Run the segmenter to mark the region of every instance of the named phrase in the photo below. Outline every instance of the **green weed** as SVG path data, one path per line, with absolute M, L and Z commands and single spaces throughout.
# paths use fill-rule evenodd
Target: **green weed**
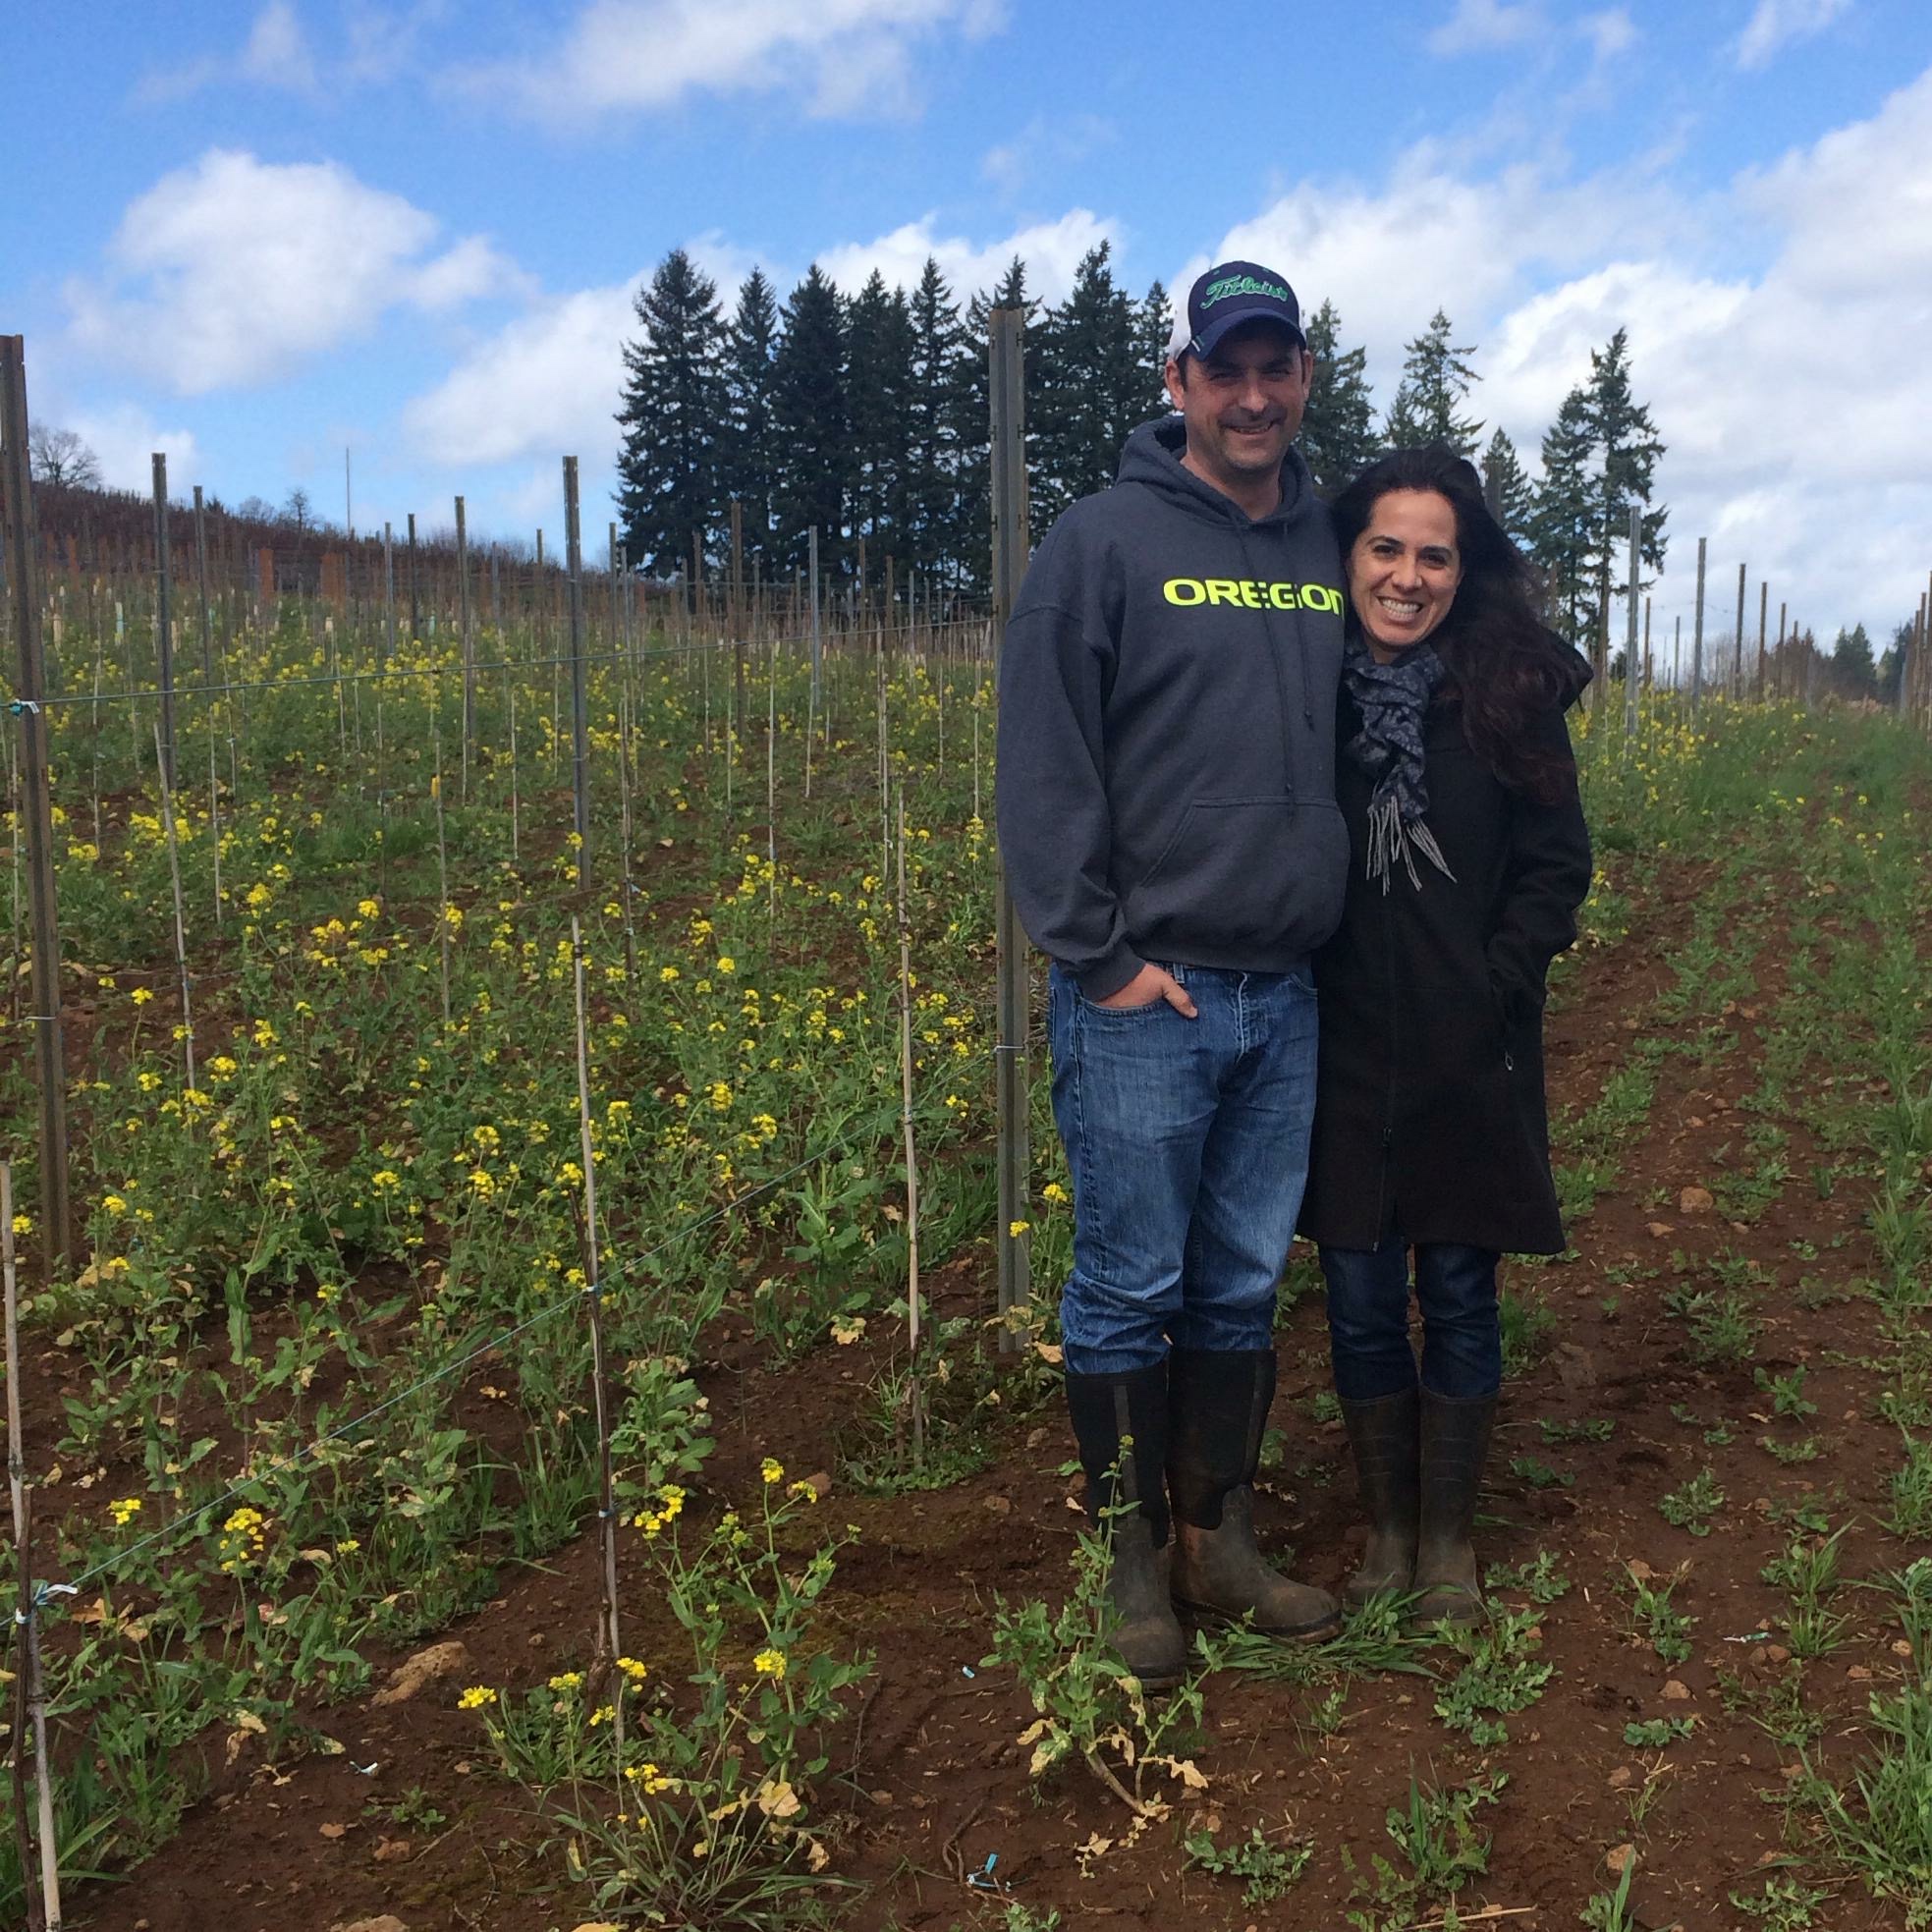
M 1496 1772 L 1458 1788 L 1425 1790 L 1411 1777 L 1407 1805 L 1388 1809 L 1385 1828 L 1398 1849 L 1400 1865 L 1379 1852 L 1372 1854 L 1370 1876 L 1360 1873 L 1346 1846 L 1342 1853 L 1354 1903 L 1346 1909 L 1347 1922 L 1358 1932 L 1398 1932 L 1411 1923 L 1422 1904 L 1451 1900 L 1473 1878 L 1486 1875 L 1489 1840 L 1474 1824 L 1478 1808 L 1495 1803 L 1509 1779 Z
M 1708 1465 L 1677 1490 L 1664 1494 L 1657 1507 L 1667 1522 L 1687 1529 L 1692 1536 L 1703 1537 L 1710 1533 L 1711 1519 L 1726 1500 L 1725 1493 L 1717 1483 L 1713 1469 Z
M 1244 1881 L 1242 1902 L 1252 1908 L 1282 1898 L 1306 1869 L 1315 1849 L 1307 1841 L 1296 1841 L 1286 1846 L 1275 1845 L 1256 1823 L 1245 1840 L 1227 1847 L 1219 1846 L 1206 1828 L 1188 1832 L 1182 1842 L 1191 1863 L 1217 1876 L 1227 1876 Z

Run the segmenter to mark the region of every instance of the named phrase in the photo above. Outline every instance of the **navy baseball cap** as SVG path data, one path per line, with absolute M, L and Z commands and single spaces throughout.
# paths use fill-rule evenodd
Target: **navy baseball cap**
M 1212 267 L 1195 279 L 1169 343 L 1169 357 L 1175 359 L 1189 351 L 1199 357 L 1208 356 L 1231 331 L 1248 322 L 1267 321 L 1290 330 L 1305 348 L 1297 299 L 1284 276 L 1259 264 L 1236 260 Z

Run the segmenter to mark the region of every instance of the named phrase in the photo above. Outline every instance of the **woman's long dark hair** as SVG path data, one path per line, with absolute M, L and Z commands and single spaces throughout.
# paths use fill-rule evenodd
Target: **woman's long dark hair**
M 1535 578 L 1530 565 L 1488 510 L 1474 466 L 1443 444 L 1391 452 L 1368 467 L 1336 499 L 1331 510 L 1345 567 L 1380 497 L 1397 490 L 1433 492 L 1448 500 L 1454 512 L 1463 576 L 1448 616 L 1430 639 L 1448 675 L 1439 689 L 1440 701 L 1458 703 L 1469 746 L 1503 781 L 1549 804 L 1574 793 L 1574 769 L 1533 749 L 1529 726 L 1537 713 L 1567 701 L 1574 692 L 1578 659 L 1544 624 L 1535 605 Z M 1351 598 L 1347 623 L 1360 629 Z

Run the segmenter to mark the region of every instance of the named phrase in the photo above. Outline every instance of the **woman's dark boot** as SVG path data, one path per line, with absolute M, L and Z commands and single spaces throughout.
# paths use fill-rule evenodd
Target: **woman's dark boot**
M 1414 1387 L 1381 1399 L 1340 1402 L 1356 1470 L 1361 1501 L 1369 1531 L 1362 1564 L 1345 1589 L 1345 1600 L 1351 1608 L 1360 1608 L 1378 1596 L 1407 1593 L 1413 1587 L 1420 1508 L 1420 1396 Z
M 1127 1375 L 1066 1375 L 1068 1403 L 1086 1482 L 1089 1518 L 1106 1530 L 1111 1545 L 1107 1596 L 1120 1621 L 1112 1638 L 1118 1654 L 1149 1693 L 1178 1685 L 1186 1672 L 1186 1640 L 1169 1596 L 1172 1555 L 1165 1476 L 1169 1370 L 1165 1362 Z M 1126 1504 L 1135 1507 L 1111 1517 L 1103 1513 Z
M 1408 1615 L 1416 1626 L 1475 1623 L 1485 1616 L 1472 1541 L 1476 1506 L 1497 1402 L 1495 1394 L 1460 1400 L 1437 1395 L 1424 1388 L 1420 1398 L 1420 1518 L 1413 1585 L 1419 1595 Z
M 1174 1599 L 1196 1613 L 1229 1623 L 1250 1618 L 1256 1630 L 1280 1637 L 1312 1637 L 1326 1634 L 1340 1623 L 1338 1605 L 1326 1591 L 1286 1578 L 1260 1558 L 1253 1530 L 1253 1487 L 1266 1418 L 1273 1396 L 1276 1366 L 1272 1350 L 1229 1352 L 1174 1350 L 1169 1362 L 1168 1486 L 1175 1521 Z

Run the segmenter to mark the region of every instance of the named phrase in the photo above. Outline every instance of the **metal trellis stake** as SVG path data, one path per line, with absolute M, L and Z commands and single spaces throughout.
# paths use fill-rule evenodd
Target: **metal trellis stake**
M 612 1672 L 613 1726 L 618 1762 L 622 1765 L 624 1748 L 623 1708 L 624 1674 L 617 1664 L 622 1652 L 619 1628 L 615 1504 L 611 1441 L 606 1397 L 606 1367 L 597 1225 L 594 1153 L 590 1118 L 584 958 L 580 917 L 572 915 L 572 937 L 577 1033 L 576 1037 L 580 1147 L 584 1193 L 583 1256 L 591 1341 L 594 1410 L 599 1446 L 600 1514 L 603 1566 L 603 1598 L 599 1649 L 607 1643 Z

